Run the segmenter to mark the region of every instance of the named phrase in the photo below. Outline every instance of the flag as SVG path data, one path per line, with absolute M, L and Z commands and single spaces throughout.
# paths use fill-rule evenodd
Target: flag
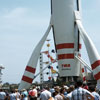
M 57 72 L 57 71 L 53 69 L 51 69 L 52 74 L 58 73 Z
M 42 63 L 49 64 L 49 61 L 47 61 L 45 62 Z
M 51 67 L 51 71 L 53 75 L 54 74 L 58 72 L 57 71 L 53 69 L 52 65 Z
M 81 67 L 83 79 L 83 82 L 86 83 L 86 71 L 85 73 L 86 70 L 82 64 Z
M 42 53 L 46 54 L 50 53 L 48 51 L 43 51 Z

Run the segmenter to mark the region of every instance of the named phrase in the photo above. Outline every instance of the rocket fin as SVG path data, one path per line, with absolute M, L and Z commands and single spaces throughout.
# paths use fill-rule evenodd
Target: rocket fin
M 94 77 L 97 81 L 98 84 L 98 81 L 100 86 L 100 55 L 99 55 L 97 50 L 94 45 L 92 41 L 88 35 L 83 27 L 83 26 L 80 19 L 78 18 L 77 17 L 77 13 L 76 16 L 76 21 L 78 28 L 80 32 L 80 34 L 85 44 L 86 48 L 89 58 L 93 72 Z
M 37 45 L 32 54 L 27 65 L 23 76 L 22 75 L 22 79 L 18 89 L 21 90 L 25 88 L 26 89 L 28 89 L 32 83 L 32 82 L 34 78 L 36 68 L 37 64 L 41 49 L 50 31 L 51 27 L 51 22 L 46 32 L 42 38 Z

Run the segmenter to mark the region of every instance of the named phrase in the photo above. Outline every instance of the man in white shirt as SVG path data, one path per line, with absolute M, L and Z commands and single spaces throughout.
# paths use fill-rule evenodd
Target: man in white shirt
M 71 100 L 72 95 L 72 91 L 75 89 L 74 85 L 70 85 L 69 89 L 70 93 L 67 94 L 66 99 L 67 100 Z
M 60 94 L 59 91 L 55 91 L 55 95 L 54 100 L 63 100 L 63 98 Z
M 42 93 L 41 91 L 40 98 L 40 100 L 48 100 L 51 96 L 51 92 L 50 92 L 48 87 L 45 87 L 45 89 Z
M 71 100 L 94 100 L 94 96 L 91 94 L 93 93 L 91 93 L 87 90 L 82 88 L 82 81 L 78 80 L 80 81 L 77 81 L 76 85 L 77 87 L 72 93 L 72 95 Z
M 95 99 L 96 100 L 100 100 L 100 96 L 99 95 L 96 91 L 96 86 L 94 85 L 90 85 L 89 88 L 89 90 L 93 95 Z
M 6 94 L 1 88 L 0 90 L 0 100 L 5 100 L 6 96 Z

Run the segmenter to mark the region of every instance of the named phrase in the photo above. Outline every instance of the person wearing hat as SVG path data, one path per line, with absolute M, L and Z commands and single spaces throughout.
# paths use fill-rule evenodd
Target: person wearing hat
M 60 88 L 61 87 L 57 86 L 55 88 L 55 95 L 54 100 L 63 100 L 63 98 L 60 94 Z

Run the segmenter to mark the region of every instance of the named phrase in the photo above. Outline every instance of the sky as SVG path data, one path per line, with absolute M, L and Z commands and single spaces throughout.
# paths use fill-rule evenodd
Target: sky
M 3 83 L 7 82 L 12 83 L 19 83 L 21 79 L 24 72 L 25 68 L 32 53 L 36 45 L 42 37 L 46 30 L 49 24 L 50 18 L 50 12 L 51 14 L 50 5 L 50 0 L 0 0 L 0 64 L 1 64 L 6 68 L 2 70 L 3 76 L 2 74 L 2 79 Z M 100 46 L 99 48 L 100 40 L 100 0 L 82 0 L 81 5 L 82 3 L 82 17 L 83 25 L 88 34 L 94 43 L 100 55 Z M 83 56 L 83 57 L 86 61 L 88 59 L 86 51 L 83 45 L 83 52 L 82 50 Z M 50 33 L 49 37 L 53 42 L 52 37 L 52 33 Z M 38 80 L 37 78 L 36 81 Z

